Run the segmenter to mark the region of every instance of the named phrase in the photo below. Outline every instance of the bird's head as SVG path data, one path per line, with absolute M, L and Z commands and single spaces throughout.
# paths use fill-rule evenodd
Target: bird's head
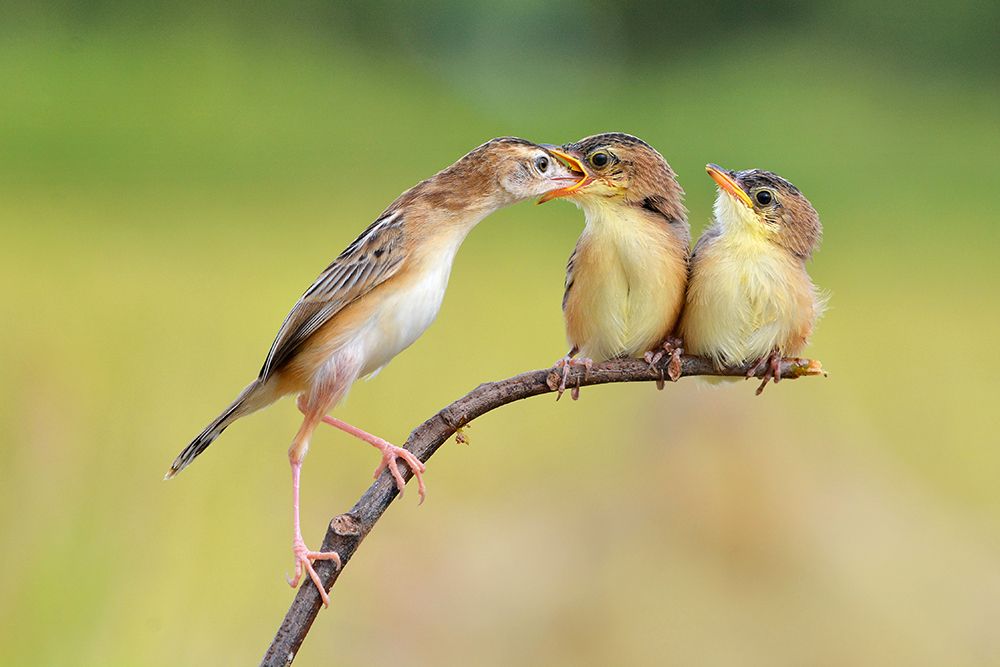
M 738 233 L 748 233 L 767 239 L 788 250 L 798 257 L 808 259 L 818 246 L 821 238 L 822 229 L 818 214 L 809 201 L 793 184 L 771 172 L 757 169 L 733 172 L 714 164 L 708 164 L 705 169 L 719 187 L 719 193 L 714 208 L 716 218 L 725 229 Z
M 497 205 L 504 205 L 527 199 L 544 195 L 552 191 L 570 188 L 586 177 L 580 165 L 558 159 L 546 148 L 523 139 L 512 137 L 502 137 L 491 140 L 475 149 L 441 175 L 447 179 L 456 181 L 455 191 L 458 196 L 468 198 L 473 195 L 477 195 Z
M 662 155 L 642 140 L 624 133 L 606 133 L 588 137 L 552 150 L 560 158 L 580 165 L 585 171 L 586 177 L 569 189 L 551 192 L 543 197 L 545 201 L 558 197 L 569 198 L 585 208 L 604 206 L 636 206 L 648 209 L 669 219 L 682 220 L 686 218 L 683 203 L 683 192 L 672 169 Z

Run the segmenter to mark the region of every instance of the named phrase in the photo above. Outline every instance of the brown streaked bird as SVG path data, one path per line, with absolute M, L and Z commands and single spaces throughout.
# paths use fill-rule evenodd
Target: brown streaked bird
M 566 196 L 584 210 L 586 225 L 568 262 L 563 307 L 567 337 L 571 350 L 556 365 L 562 368 L 561 396 L 571 364 L 589 365 L 612 358 L 645 356 L 648 361 L 656 361 L 665 351 L 671 355 L 671 378 L 679 376 L 679 348 L 671 337 L 683 304 L 688 272 L 690 232 L 681 186 L 667 161 L 646 142 L 625 133 L 607 133 L 588 137 L 554 150 L 554 154 L 586 172 L 586 178 L 564 189 L 548 193 L 543 200 Z
M 705 168 L 720 188 L 714 207 L 714 222 L 699 239 L 692 256 L 691 275 L 680 330 L 687 352 L 711 358 L 719 368 L 755 362 L 748 377 L 765 368 L 764 378 L 756 393 L 760 394 L 770 379 L 779 380 L 781 357 L 796 355 L 804 348 L 827 299 L 816 288 L 806 270 L 806 264 L 820 243 L 822 229 L 818 214 L 808 200 L 794 185 L 774 173 L 756 169 L 733 172 L 711 163 Z
M 441 305 L 456 252 L 470 230 L 485 217 L 504 206 L 569 186 L 584 176 L 571 171 L 541 147 L 519 138 L 496 138 L 475 149 L 449 167 L 400 195 L 314 282 L 286 317 L 257 378 L 177 456 L 166 476 L 171 478 L 187 466 L 233 422 L 287 395 L 296 394 L 304 419 L 287 453 L 292 467 L 295 575 L 288 583 L 296 587 L 304 570 L 314 582 L 325 604 L 330 601 L 311 562 L 320 558 L 340 562 L 337 553 L 310 551 L 303 541 L 299 519 L 299 484 L 301 467 L 314 430 L 323 421 L 380 449 L 381 459 L 375 477 L 388 467 L 401 494 L 405 486 L 396 461 L 403 458 L 418 480 L 421 501 L 424 497 L 423 464 L 407 451 L 328 415 L 358 378 L 374 374 L 417 339 L 434 320 Z

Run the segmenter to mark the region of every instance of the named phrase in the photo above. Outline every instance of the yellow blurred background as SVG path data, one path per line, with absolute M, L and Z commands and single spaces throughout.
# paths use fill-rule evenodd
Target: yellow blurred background
M 709 389 L 689 378 L 658 392 L 650 385 L 591 387 L 577 403 L 544 397 L 506 407 L 473 423 L 468 447 L 448 443 L 428 466 L 429 499 L 420 509 L 411 494 L 391 508 L 351 563 L 295 664 L 384 665 L 1000 665 L 1000 450 L 998 446 L 998 177 L 1000 141 L 996 3 L 763 3 L 537 2 L 473 6 L 455 0 L 411 5 L 375 0 L 363 6 L 265 3 L 239 10 L 223 4 L 13 3 L 0 14 L 0 441 L 0 665 L 237 665 L 259 661 L 293 595 L 282 579 L 291 568 L 290 478 L 285 451 L 299 419 L 291 400 L 242 421 L 175 482 L 160 481 L 173 456 L 255 375 L 284 314 L 319 271 L 400 192 L 498 134 L 559 143 L 602 131 L 627 131 L 646 139 L 667 157 L 685 185 L 694 235 L 708 223 L 714 190 L 703 163 L 776 170 L 799 186 L 822 214 L 826 239 L 809 270 L 833 297 L 807 355 L 823 360 L 830 377 L 782 383 L 756 399 L 749 383 Z M 357 385 L 337 416 L 396 442 L 429 415 L 481 382 L 552 364 L 564 351 L 560 304 L 564 266 L 583 222 L 574 206 L 555 203 L 502 210 L 474 231 L 459 254 L 442 312 L 430 331 L 371 382 Z M 348 509 L 368 485 L 377 458 L 371 449 L 331 429 L 318 433 L 304 470 L 304 534 L 316 546 L 331 515 Z

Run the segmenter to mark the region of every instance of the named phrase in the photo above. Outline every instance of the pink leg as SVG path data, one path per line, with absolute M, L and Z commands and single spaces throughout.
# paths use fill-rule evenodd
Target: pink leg
M 327 424 L 333 426 L 370 444 L 382 452 L 382 459 L 373 476 L 376 480 L 382 472 L 388 468 L 396 483 L 400 496 L 404 494 L 405 482 L 397 463 L 397 459 L 403 459 L 410 468 L 418 482 L 418 491 L 421 505 L 426 495 L 426 489 L 423 477 L 426 466 L 409 451 L 400 447 L 395 446 L 380 438 L 366 432 L 343 421 L 329 416 L 323 416 L 322 421 Z
M 405 481 L 397 463 L 397 459 L 403 459 L 410 468 L 418 482 L 418 491 L 421 505 L 426 496 L 426 489 L 423 477 L 426 466 L 409 451 L 393 445 L 382 439 L 338 419 L 324 415 L 320 420 L 372 445 L 382 452 L 382 460 L 374 474 L 374 478 L 378 478 L 381 473 L 388 468 L 396 483 L 400 496 L 405 492 Z M 298 401 L 298 408 L 306 413 L 306 405 L 304 399 L 301 395 Z
M 341 563 L 339 555 L 335 552 L 321 552 L 311 551 L 306 547 L 301 533 L 300 522 L 300 477 L 302 461 L 290 456 L 293 482 L 293 503 L 294 525 L 293 551 L 295 559 L 295 576 L 286 580 L 292 588 L 297 587 L 304 571 L 307 573 L 319 592 L 324 606 L 329 607 L 330 598 L 313 566 L 312 562 L 316 560 L 333 560 L 339 570 Z

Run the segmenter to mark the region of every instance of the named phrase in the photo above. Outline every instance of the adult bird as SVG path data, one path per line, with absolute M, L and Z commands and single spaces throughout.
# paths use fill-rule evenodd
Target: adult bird
M 679 331 L 688 352 L 711 358 L 718 367 L 755 363 L 746 376 L 751 377 L 764 368 L 763 380 L 755 393 L 760 394 L 770 380 L 779 382 L 781 358 L 798 354 L 804 348 L 819 316 L 824 309 L 826 299 L 815 287 L 805 267 L 820 243 L 822 228 L 818 214 L 807 198 L 790 182 L 771 172 L 757 169 L 733 172 L 711 163 L 705 168 L 720 189 L 714 205 L 714 221 L 695 245 L 686 304 Z
M 304 419 L 287 452 L 292 469 L 295 575 L 288 584 L 296 586 L 305 570 L 316 586 L 326 606 L 330 600 L 312 564 L 321 558 L 341 564 L 337 553 L 309 551 L 302 537 L 299 518 L 300 469 L 314 431 L 322 421 L 375 446 L 382 454 L 376 477 L 388 467 L 401 494 L 405 485 L 396 460 L 403 459 L 417 478 L 422 501 L 425 491 L 423 479 L 424 465 L 409 452 L 363 430 L 327 415 L 358 378 L 376 373 L 427 329 L 439 312 L 456 252 L 470 230 L 488 215 L 502 207 L 567 186 L 581 178 L 539 146 L 522 139 L 507 137 L 486 142 L 442 171 L 403 193 L 319 275 L 284 320 L 257 378 L 177 456 L 166 476 L 170 479 L 186 467 L 233 422 L 288 395 L 296 394 Z
M 559 393 L 565 390 L 571 363 L 589 367 L 593 362 L 622 357 L 644 356 L 655 363 L 665 351 L 671 355 L 671 379 L 678 377 L 680 349 L 671 337 L 683 304 L 688 272 L 690 229 L 683 201 L 684 193 L 671 167 L 659 152 L 640 139 L 624 133 L 608 133 L 591 136 L 552 151 L 571 165 L 582 165 L 587 177 L 563 189 L 546 194 L 543 201 L 565 196 L 584 210 L 586 225 L 568 262 L 562 306 L 570 350 L 556 365 L 563 370 Z

